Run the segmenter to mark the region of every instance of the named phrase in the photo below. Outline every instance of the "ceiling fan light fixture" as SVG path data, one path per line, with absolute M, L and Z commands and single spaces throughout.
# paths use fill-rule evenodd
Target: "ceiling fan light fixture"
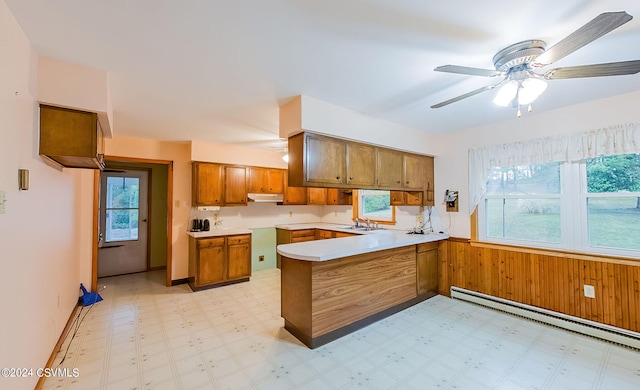
M 546 90 L 547 86 L 547 82 L 542 79 L 530 77 L 522 81 L 520 90 L 518 92 L 518 103 L 521 105 L 528 105 L 534 101 Z
M 519 83 L 514 80 L 510 80 L 500 87 L 493 100 L 493 103 L 499 106 L 503 107 L 507 107 L 511 103 L 518 93 Z

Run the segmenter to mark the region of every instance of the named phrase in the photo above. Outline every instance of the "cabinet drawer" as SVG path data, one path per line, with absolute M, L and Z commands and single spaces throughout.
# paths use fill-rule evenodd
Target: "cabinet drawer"
M 315 235 L 315 229 L 306 229 L 304 230 L 300 230 L 292 231 L 291 234 L 291 238 L 306 237 L 314 237 Z
M 296 237 L 291 239 L 291 243 L 296 243 L 300 242 L 313 241 L 315 240 L 315 236 L 302 236 L 300 237 Z
M 335 232 L 327 230 L 316 230 L 316 239 L 328 239 L 335 238 Z
M 219 246 L 224 246 L 224 237 L 217 237 L 219 238 L 198 239 L 196 243 L 198 248 L 205 248 Z
M 435 250 L 438 249 L 438 242 L 431 242 L 429 243 L 418 244 L 417 247 L 417 252 L 419 253 L 431 250 Z
M 229 236 L 227 237 L 227 241 L 228 245 L 248 244 L 250 241 L 251 236 L 247 235 L 242 235 L 240 236 Z

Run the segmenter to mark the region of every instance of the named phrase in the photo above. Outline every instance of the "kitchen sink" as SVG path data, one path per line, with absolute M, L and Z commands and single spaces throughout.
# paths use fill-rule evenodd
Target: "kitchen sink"
M 379 230 L 382 228 L 377 228 L 373 227 L 367 228 L 365 225 L 364 227 L 360 226 L 357 227 L 353 226 L 343 226 L 340 228 L 345 229 L 361 231 L 368 231 L 375 230 Z

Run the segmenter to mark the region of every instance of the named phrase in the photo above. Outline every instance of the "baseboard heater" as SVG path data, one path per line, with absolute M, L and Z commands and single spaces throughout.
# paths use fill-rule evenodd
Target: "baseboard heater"
M 638 350 L 640 350 L 640 333 L 592 321 L 561 313 L 484 294 L 457 287 L 451 287 L 451 297 L 454 298 L 478 304 L 483 306 L 530 319 L 583 334 L 593 337 Z

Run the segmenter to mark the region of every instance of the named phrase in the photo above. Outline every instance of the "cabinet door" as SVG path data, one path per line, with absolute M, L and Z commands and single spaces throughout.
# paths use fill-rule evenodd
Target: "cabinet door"
M 404 201 L 405 205 L 414 205 L 419 206 L 423 205 L 423 192 L 419 191 L 407 191 L 405 192 L 404 193 Z
M 315 231 L 315 239 L 318 240 L 335 238 L 335 232 L 329 230 L 317 229 Z
M 243 166 L 224 166 L 224 205 L 230 206 L 247 205 L 247 195 L 246 168 Z
M 417 291 L 418 295 L 428 292 L 438 293 L 438 276 L 437 272 L 438 266 L 438 255 L 437 244 L 434 248 L 426 250 L 421 250 L 421 245 L 418 245 L 417 262 Z
M 347 174 L 346 183 L 354 186 L 354 188 L 359 188 L 361 186 L 368 188 L 375 186 L 376 147 L 363 144 L 349 142 L 346 144 L 347 150 Z
M 251 275 L 251 235 L 242 235 L 238 236 L 231 236 L 227 237 L 228 272 L 227 276 L 228 280 L 232 280 L 250 277 Z
M 424 163 L 423 157 L 415 155 L 405 154 L 403 158 L 403 187 L 408 189 L 423 190 L 425 182 Z
M 402 189 L 403 169 L 403 154 L 397 151 L 386 149 L 377 149 L 377 183 L 379 187 L 386 189 L 399 188 L 397 189 Z
M 268 193 L 275 194 L 282 194 L 284 190 L 284 182 L 285 170 L 281 169 L 270 168 L 268 171 L 267 189 Z
M 310 134 L 306 134 L 305 145 L 305 181 L 310 184 L 340 185 L 345 183 L 346 169 L 346 142 L 341 140 L 318 136 Z
M 223 201 L 223 186 L 222 169 L 221 165 L 217 164 L 194 162 L 192 168 L 192 192 L 193 204 L 196 206 L 210 206 L 212 205 L 221 206 Z
M 425 181 L 425 192 L 423 198 L 423 205 L 428 206 L 435 206 L 434 199 L 434 157 L 424 157 Z
M 405 201 L 404 192 L 402 191 L 390 191 L 390 205 L 400 206 L 405 205 Z
M 312 205 L 327 205 L 327 188 L 308 188 L 307 199 L 307 204 Z
M 225 269 L 226 259 L 224 242 L 224 238 L 209 239 L 199 239 L 197 242 L 198 257 L 197 261 L 198 263 L 196 275 L 196 284 L 199 286 L 221 282 L 225 280 Z
M 285 174 L 283 179 L 284 179 L 283 204 L 288 205 L 307 205 L 307 187 L 288 187 L 288 175 Z
M 268 169 L 260 167 L 248 167 L 249 185 L 248 193 L 266 193 L 268 186 Z
M 353 205 L 352 190 L 339 189 L 333 188 L 329 188 L 327 191 L 327 205 Z

